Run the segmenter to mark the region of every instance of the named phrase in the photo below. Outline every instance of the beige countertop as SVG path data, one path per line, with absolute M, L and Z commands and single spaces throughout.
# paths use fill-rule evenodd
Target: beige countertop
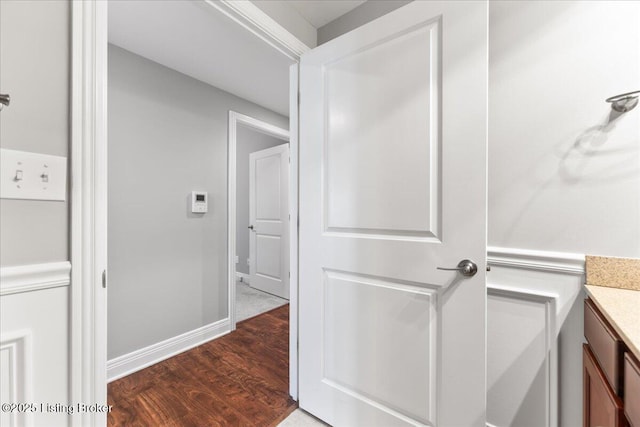
M 586 292 L 595 304 L 601 311 L 637 359 L 640 360 L 640 291 L 636 290 L 623 289 L 600 286 L 585 285 Z

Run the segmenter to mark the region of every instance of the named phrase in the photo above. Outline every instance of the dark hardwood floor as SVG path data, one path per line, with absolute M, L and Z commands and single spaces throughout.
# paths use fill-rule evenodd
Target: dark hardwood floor
M 108 387 L 108 403 L 114 407 L 108 418 L 108 426 L 275 426 L 292 412 L 298 405 L 288 395 L 288 358 L 289 306 L 286 305 L 237 324 L 236 331 L 128 376 L 110 383 Z

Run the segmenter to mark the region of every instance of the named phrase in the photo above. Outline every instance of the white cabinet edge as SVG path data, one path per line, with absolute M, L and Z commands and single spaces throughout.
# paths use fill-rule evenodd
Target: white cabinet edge
M 69 261 L 8 267 L 0 268 L 0 296 L 45 289 L 64 286 L 68 286 L 70 283 L 71 263 Z
M 487 261 L 490 266 L 496 266 L 536 270 L 577 275 L 581 275 L 585 274 L 585 255 L 571 253 L 544 251 L 514 248 L 488 247 L 487 254 Z

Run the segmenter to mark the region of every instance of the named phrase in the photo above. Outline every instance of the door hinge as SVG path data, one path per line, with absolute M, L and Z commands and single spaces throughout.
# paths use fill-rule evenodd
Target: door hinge
M 107 287 L 107 283 L 106 270 L 103 270 L 102 275 L 102 287 L 105 288 Z

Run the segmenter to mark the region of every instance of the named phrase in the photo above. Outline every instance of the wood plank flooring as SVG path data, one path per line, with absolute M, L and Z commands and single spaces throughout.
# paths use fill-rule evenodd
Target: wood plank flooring
M 108 426 L 198 427 L 225 426 L 275 426 L 292 412 L 298 405 L 288 395 L 288 362 L 289 304 L 239 323 L 234 332 L 111 383 L 108 387 L 108 403 L 114 407 L 108 418 Z

